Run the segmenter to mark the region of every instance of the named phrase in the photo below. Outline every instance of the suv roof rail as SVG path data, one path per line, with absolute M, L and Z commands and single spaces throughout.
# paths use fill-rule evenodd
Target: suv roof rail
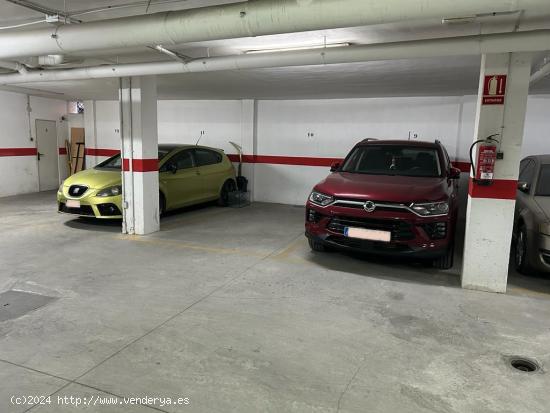
M 435 139 L 435 143 L 437 144 L 441 144 L 441 141 L 439 139 Z
M 367 142 L 373 140 L 379 140 L 376 138 L 366 138 L 362 140 L 361 143 Z

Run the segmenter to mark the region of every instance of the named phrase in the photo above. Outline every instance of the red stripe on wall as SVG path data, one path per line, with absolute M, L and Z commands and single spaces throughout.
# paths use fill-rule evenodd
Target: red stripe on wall
M 116 155 L 120 153 L 120 149 L 115 149 L 95 148 L 86 148 L 85 150 L 85 154 L 89 156 L 106 156 L 110 157 Z
M 132 159 L 132 170 L 135 172 L 147 172 L 158 171 L 159 166 L 158 165 L 158 159 Z M 125 158 L 123 160 L 123 171 L 130 171 L 129 164 L 129 159 Z
M 37 154 L 37 149 L 35 148 L 0 148 L 0 156 L 4 157 L 13 156 L 36 156 Z
M 471 166 L 470 162 L 464 161 L 454 161 L 453 163 L 452 161 L 452 166 L 458 169 L 460 169 L 461 172 L 469 173 L 471 168 Z
M 471 177 L 469 180 L 469 188 L 468 193 L 473 198 L 503 199 L 512 200 L 516 198 L 517 186 L 517 180 L 494 179 L 490 185 L 481 185 L 475 184 Z
M 343 158 L 298 157 L 267 155 L 243 155 L 243 162 L 246 163 L 280 164 L 289 165 L 316 166 L 330 166 L 335 162 L 342 162 Z M 470 172 L 470 163 L 463 161 L 456 161 L 451 164 L 462 171 L 460 172 Z M 233 162 L 239 162 L 239 156 L 236 154 L 227 154 L 228 158 Z
M 343 158 L 330 158 L 308 157 L 277 156 L 274 155 L 243 155 L 243 162 L 248 163 L 277 164 L 311 166 L 329 166 L 335 162 L 341 162 Z M 227 154 L 229 159 L 234 162 L 239 162 L 239 156 L 235 154 Z
M 286 165 L 309 166 L 316 166 L 329 167 L 335 162 L 342 162 L 344 158 L 320 157 L 287 156 L 273 155 L 251 155 L 243 154 L 242 157 L 244 163 L 277 164 Z M 113 156 L 121 152 L 116 149 L 94 148 L 86 148 L 86 155 L 95 156 Z M 456 161 L 452 162 L 453 166 L 461 170 L 461 172 L 470 172 L 470 163 L 463 161 Z M 227 154 L 228 158 L 233 162 L 239 162 L 239 155 L 235 154 Z

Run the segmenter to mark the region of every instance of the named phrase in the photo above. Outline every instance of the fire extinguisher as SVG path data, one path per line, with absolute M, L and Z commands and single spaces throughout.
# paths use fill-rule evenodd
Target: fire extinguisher
M 470 148 L 470 160 L 474 175 L 473 182 L 479 185 L 490 185 L 494 178 L 494 169 L 497 157 L 497 145 L 499 141 L 493 138 L 500 134 L 493 134 L 484 139 L 475 141 Z M 479 147 L 477 153 L 477 163 L 474 165 L 473 156 L 473 149 L 479 143 Z

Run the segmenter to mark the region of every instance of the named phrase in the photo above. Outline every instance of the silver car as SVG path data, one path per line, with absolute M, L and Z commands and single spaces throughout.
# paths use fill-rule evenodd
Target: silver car
M 529 156 L 521 161 L 515 210 L 513 238 L 515 242 L 514 258 L 516 269 L 523 274 L 535 271 L 550 272 L 550 155 L 539 155 L 537 156 Z

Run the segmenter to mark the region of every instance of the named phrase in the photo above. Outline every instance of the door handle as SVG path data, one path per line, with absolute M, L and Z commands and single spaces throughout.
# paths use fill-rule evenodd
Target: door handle
M 37 154 L 37 158 L 40 162 L 41 159 L 41 156 L 44 156 L 44 154 L 39 152 Z
M 195 171 L 196 175 L 200 175 L 200 171 L 196 170 L 198 171 Z

